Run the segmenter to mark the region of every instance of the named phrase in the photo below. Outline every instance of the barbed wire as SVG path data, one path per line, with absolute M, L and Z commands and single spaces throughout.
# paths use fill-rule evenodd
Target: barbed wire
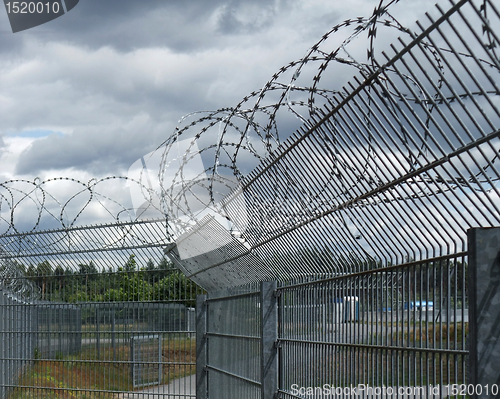
M 14 298 L 18 300 L 29 302 L 40 299 L 40 290 L 34 281 L 26 278 L 25 271 L 15 260 L 9 259 L 0 259 L 0 290 L 0 294 L 15 295 Z
M 286 116 L 293 115 L 299 123 L 308 123 L 327 105 L 334 109 L 343 98 L 345 90 L 342 86 L 347 79 L 356 74 L 369 77 L 382 63 L 376 57 L 388 48 L 386 38 L 393 40 L 399 35 L 411 41 L 419 35 L 402 25 L 389 11 L 398 1 L 380 2 L 371 17 L 348 19 L 333 27 L 298 60 L 293 61 L 279 69 L 261 89 L 246 96 L 234 107 L 212 112 L 199 112 L 182 119 L 175 131 L 158 150 L 163 152 L 159 176 L 162 196 L 166 198 L 164 212 L 175 220 L 184 217 L 195 223 L 201 219 L 202 212 L 191 206 L 197 188 L 206 192 L 205 208 L 230 218 L 218 205 L 227 192 L 219 187 L 237 190 L 242 178 L 261 160 L 270 157 L 288 133 L 285 129 L 291 125 Z M 464 92 L 453 91 L 444 100 L 441 93 L 446 74 L 450 73 L 442 59 L 443 53 L 452 51 L 445 47 L 438 47 L 429 41 L 421 40 L 420 44 L 437 69 L 426 73 L 433 74 L 434 88 L 422 87 L 418 79 L 410 73 L 403 73 L 400 78 L 405 80 L 408 88 L 405 93 L 391 89 L 384 75 L 379 75 L 377 91 L 382 89 L 395 116 L 397 112 L 389 100 L 418 104 L 425 109 L 425 125 L 429 130 L 433 114 L 440 103 L 499 93 Z M 427 197 L 436 193 L 452 190 L 461 185 L 471 188 L 481 183 L 494 183 L 499 177 L 484 175 L 490 164 L 497 160 L 498 153 L 494 153 L 490 161 L 470 173 L 469 179 L 452 176 L 447 181 L 439 181 L 433 176 L 417 177 L 427 184 L 427 188 L 411 195 L 396 195 L 393 200 L 407 200 L 418 196 Z M 369 145 L 364 161 L 359 164 L 348 163 L 332 151 L 328 151 L 336 170 L 342 170 L 357 176 L 356 181 L 368 183 L 375 188 L 385 183 L 367 173 L 368 165 L 379 163 L 376 152 Z M 417 168 L 422 157 L 429 158 L 429 135 L 426 129 L 417 154 L 411 149 L 404 124 L 400 123 L 401 138 L 408 149 L 404 156 L 410 170 Z M 198 155 L 206 159 L 207 167 L 188 181 L 185 177 Z M 478 60 L 481 65 L 499 71 L 498 56 L 493 52 L 492 60 L 486 58 Z M 497 39 L 491 31 L 485 28 L 486 48 L 495 49 Z M 369 136 L 373 113 L 370 98 L 364 118 Z M 174 174 L 167 174 L 172 159 L 183 159 Z M 181 153 L 175 144 L 184 139 L 191 142 Z M 367 46 L 362 50 L 355 43 L 366 36 Z M 397 76 L 399 72 L 387 67 L 384 74 Z M 335 137 L 322 137 L 335 147 Z M 463 59 L 474 58 L 470 53 L 460 52 Z M 483 2 L 481 8 L 486 19 L 487 3 Z M 288 200 L 287 193 L 281 192 L 281 201 Z M 413 180 L 403 184 L 418 185 L 418 181 Z M 186 229 L 186 224 L 181 224 L 179 234 Z M 209 145 L 200 145 L 207 136 Z M 345 191 L 353 190 L 351 185 L 345 185 Z M 338 179 L 339 175 L 332 174 L 331 180 Z M 255 158 L 252 164 L 249 158 Z
M 208 214 L 219 215 L 232 229 L 231 216 L 223 208 L 223 198 L 242 189 L 244 178 L 264 159 L 272 158 L 282 143 L 295 137 L 291 132 L 321 115 L 325 106 L 335 108 L 345 96 L 346 90 L 343 85 L 354 75 L 369 76 L 383 64 L 383 54 L 389 47 L 387 43 L 399 36 L 401 42 L 414 40 L 419 35 L 400 23 L 391 11 L 399 0 L 380 1 L 370 17 L 348 19 L 334 26 L 298 60 L 292 61 L 280 68 L 262 88 L 247 95 L 235 106 L 212 111 L 197 111 L 183 117 L 171 135 L 143 162 L 137 177 L 113 176 L 86 182 L 66 177 L 31 181 L 14 179 L 0 183 L 0 234 L 20 234 L 48 228 L 71 228 L 80 224 L 96 222 L 91 217 L 107 217 L 117 221 L 141 219 L 151 214 L 164 217 L 172 240 L 181 235 Z M 401 73 L 393 68 L 386 68 L 369 90 L 378 90 L 392 101 L 419 104 L 424 110 L 426 127 L 430 128 L 433 116 L 442 102 L 462 101 L 492 93 L 451 90 L 446 98 L 442 97 L 444 77 L 450 68 L 442 59 L 443 53 L 450 52 L 449 48 L 422 39 L 420 45 L 437 68 L 431 72 L 435 87 L 422 87 L 418 78 L 410 73 L 400 74 L 407 88 L 404 93 L 393 90 L 384 77 Z M 447 181 L 438 181 L 435 177 L 423 175 L 402 184 L 422 185 L 409 196 L 402 192 L 393 196 L 392 200 L 407 200 L 417 196 L 427 197 L 463 186 L 471 188 L 482 183 L 495 185 L 499 177 L 485 173 L 499 159 L 497 150 L 485 163 L 470 171 L 468 179 L 451 176 Z M 335 151 L 335 135 L 324 139 L 331 144 L 325 151 L 337 173 L 331 173 L 331 180 L 339 181 L 341 173 L 354 175 L 356 181 L 376 187 L 384 183 L 368 172 L 368 165 L 376 165 L 387 160 L 376 159 L 379 155 L 368 145 L 365 158 L 358 164 L 346 162 Z M 483 35 L 488 56 L 475 61 L 498 73 L 500 64 L 496 51 L 498 39 L 485 22 Z M 126 183 L 139 192 L 144 204 L 140 209 L 121 197 L 109 192 L 109 185 Z M 430 157 L 427 130 L 417 153 L 409 148 L 403 156 L 410 170 L 417 167 L 422 157 Z M 368 133 L 376 113 L 368 102 L 364 118 Z M 488 1 L 483 0 L 480 12 L 484 21 L 489 19 Z M 401 141 L 411 141 L 401 123 Z M 474 58 L 466 50 L 459 54 L 463 59 Z M 280 201 L 287 201 L 287 192 L 280 192 Z M 360 206 L 371 206 L 370 200 L 360 202 Z M 352 187 L 346 183 L 344 189 L 347 193 Z

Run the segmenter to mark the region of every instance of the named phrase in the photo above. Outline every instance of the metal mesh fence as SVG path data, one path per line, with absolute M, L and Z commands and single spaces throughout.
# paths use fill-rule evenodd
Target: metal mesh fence
M 498 158 L 500 142 L 497 76 L 500 70 L 497 53 L 499 12 L 492 0 L 447 2 L 448 8 L 437 7 L 424 23 L 417 23 L 419 33 L 407 32 L 411 40 L 400 39 L 379 54 L 369 53 L 370 65 L 339 91 L 332 93 L 326 105 L 314 111 L 302 128 L 243 180 L 240 189 L 222 202 L 231 215 L 245 203 L 245 217 L 232 219 L 241 235 L 225 241 L 213 221 L 203 220 L 189 234 L 223 242 L 202 256 L 197 253 L 190 257 L 181 240 L 169 255 L 192 279 L 208 289 L 208 321 L 213 301 L 227 301 L 216 306 L 229 309 L 235 302 L 230 298 L 217 299 L 217 292 L 234 283 L 221 276 L 235 276 L 252 291 L 258 281 L 277 280 L 277 352 L 278 392 L 283 398 L 338 397 L 446 397 L 453 384 L 467 384 L 467 340 L 469 324 L 467 276 L 468 261 L 467 230 L 475 226 L 492 227 L 500 224 L 500 202 Z M 225 367 L 224 380 L 239 395 L 250 382 L 242 366 L 236 364 Z M 223 390 L 211 391 L 210 380 L 222 372 L 210 368 L 215 360 L 210 339 L 207 343 L 209 394 L 224 395 Z M 255 380 L 255 397 L 268 397 L 266 380 Z M 252 301 L 241 299 L 235 314 L 245 314 Z M 260 365 L 262 375 L 271 356 Z M 368 36 L 377 34 L 374 26 Z M 261 331 L 260 342 L 267 340 Z M 206 232 L 209 223 L 213 234 Z
M 16 297 L 10 293 L 3 292 L 0 296 L 0 314 L 2 322 L 1 329 L 1 346 L 0 367 L 2 380 L 1 384 L 0 397 L 5 398 L 19 382 L 23 375 L 30 370 L 37 359 L 60 359 L 80 352 L 82 347 L 82 322 L 80 309 L 74 305 L 64 304 L 29 303 Z
M 195 347 L 195 298 L 202 290 L 183 276 L 163 255 L 162 242 L 146 244 L 143 234 L 151 241 L 156 233 L 162 235 L 162 220 L 161 221 L 139 222 L 136 227 L 129 223 L 83 228 L 37 232 L 1 236 L 5 250 L 1 253 L 2 261 L 19 272 L 8 280 L 6 288 L 11 294 L 1 296 L 0 310 L 5 321 L 0 328 L 0 340 L 4 348 L 0 355 L 1 398 L 118 398 L 158 398 L 159 394 L 194 397 Z M 153 361 L 143 354 L 150 355 L 150 345 L 144 345 L 144 337 L 156 336 L 155 357 Z M 29 287 L 21 291 L 20 299 L 12 293 L 14 287 Z M 149 378 L 152 370 L 156 379 Z M 138 347 L 146 350 L 136 352 Z
M 208 391 L 209 396 L 223 399 L 236 397 L 259 398 L 260 394 L 261 347 L 260 340 L 261 334 L 260 330 L 261 322 L 259 293 L 252 292 L 238 295 L 215 297 L 209 300 L 207 319 L 207 337 L 209 341 L 209 360 L 208 367 L 211 379 Z
M 26 330 L 28 336 L 35 334 L 35 338 L 34 358 L 47 358 L 54 359 L 59 358 L 80 352 L 82 345 L 82 312 L 80 308 L 72 304 L 44 303 L 36 303 L 28 305 L 34 314 L 33 324 L 34 328 L 33 332 Z
M 0 363 L 1 371 L 0 376 L 1 380 L 0 393 L 0 397 L 5 398 L 12 388 L 17 382 L 20 376 L 30 365 L 31 360 L 35 350 L 35 345 L 36 334 L 34 334 L 36 326 L 34 322 L 34 308 L 2 292 L 0 295 L 0 320 L 2 320 L 2 336 L 0 342 Z
M 136 336 L 131 338 L 130 343 L 131 359 L 132 363 L 131 370 L 132 379 L 134 388 L 161 384 L 162 378 L 162 370 L 161 366 L 162 348 L 161 337 L 157 335 L 147 335 L 143 336 Z
M 241 188 L 222 202 L 228 214 L 236 214 L 245 203 L 245 217 L 232 220 L 243 237 L 224 240 L 212 220 L 209 234 L 204 220 L 194 227 L 189 234 L 212 240 L 212 249 L 201 255 L 197 252 L 189 255 L 190 247 L 181 240 L 169 256 L 195 281 L 211 291 L 233 284 L 237 274 L 240 284 L 269 279 L 292 280 L 300 276 L 323 276 L 346 273 L 466 251 L 465 233 L 471 226 L 494 226 L 500 223 L 500 202 L 498 160 L 500 114 L 497 96 L 499 91 L 496 79 L 500 66 L 495 47 L 499 13 L 492 1 L 464 1 L 451 4 L 447 11 L 437 7 L 435 20 L 429 16 L 425 24 L 419 24 L 420 33 L 409 32 L 411 40 L 406 42 L 402 39 L 379 54 L 370 54 L 372 63 L 339 92 L 332 93 L 328 103 L 313 113 L 302 128 L 242 180 Z
M 200 181 L 181 181 L 189 164 L 183 163 L 164 193 L 174 220 L 139 221 L 21 233 L 12 233 L 13 225 L 0 238 L 3 281 L 24 303 L 5 298 L 6 326 L 2 333 L 4 374 L 2 393 L 13 399 L 24 397 L 154 397 L 160 390 L 135 392 L 130 370 L 136 360 L 130 342 L 133 337 L 158 336 L 162 359 L 143 361 L 161 371 L 164 384 L 194 374 L 194 342 L 188 315 L 198 293 L 207 290 L 206 363 L 198 373 L 208 376 L 207 396 L 219 398 L 266 398 L 274 382 L 269 376 L 276 370 L 278 392 L 286 398 L 318 397 L 323 387 L 426 388 L 466 382 L 468 307 L 466 279 L 468 256 L 466 230 L 475 226 L 491 227 L 500 224 L 499 154 L 500 134 L 498 31 L 500 13 L 492 0 L 462 0 L 437 7 L 414 32 L 399 25 L 382 4 L 369 19 L 358 19 L 356 30 L 366 32 L 371 43 L 382 25 L 394 26 L 406 35 L 379 52 L 370 44 L 366 64 L 322 52 L 320 70 L 302 100 L 288 102 L 293 113 L 296 105 L 308 105 L 309 115 L 301 128 L 279 147 L 274 145 L 275 114 L 268 112 L 270 129 L 263 141 L 266 157 L 251 153 L 262 162 L 246 176 L 236 162 L 237 151 L 253 149 L 247 145 L 222 142 L 205 148 L 217 152 L 216 163 L 199 175 Z M 318 90 L 317 83 L 331 59 L 358 68 L 358 74 L 340 90 Z M 223 148 L 231 147 L 226 165 L 238 179 L 237 189 L 218 173 Z M 202 161 L 194 139 L 176 160 Z M 260 94 L 252 113 L 237 114 L 254 127 L 260 126 L 251 115 L 266 108 Z M 256 284 L 270 279 L 279 282 L 270 299 L 257 289 Z M 225 197 L 215 205 L 215 185 L 223 180 Z M 191 209 L 190 200 L 205 196 L 211 200 Z M 27 342 L 16 335 L 20 330 L 34 335 Z M 248 131 L 229 121 L 222 130 L 232 126 L 240 133 Z M 164 247 L 169 258 L 185 273 L 175 270 L 163 254 Z M 289 101 L 286 89 L 275 109 Z M 182 129 L 166 143 L 174 148 Z M 306 58 L 292 79 L 291 88 L 303 66 L 313 58 Z M 169 173 L 167 153 L 160 176 Z M 222 120 L 206 118 L 211 128 Z M 175 244 L 170 241 L 172 231 L 178 233 Z M 276 349 L 277 359 L 272 359 L 270 347 Z M 75 327 L 66 329 L 61 318 Z M 39 320 L 34 317 L 38 306 L 41 311 Z M 344 51 L 350 37 L 338 49 Z M 40 337 L 38 350 L 33 337 Z M 163 392 L 174 394 L 167 385 Z
M 318 387 L 324 392 L 334 393 L 347 387 L 349 392 L 364 396 L 369 388 L 380 390 L 382 386 L 396 394 L 403 388 L 422 389 L 428 397 L 434 397 L 431 388 L 438 387 L 444 391 L 439 394 L 444 397 L 450 384 L 466 384 L 467 354 L 466 338 L 468 331 L 468 307 L 464 295 L 466 288 L 465 278 L 467 261 L 463 256 L 452 256 L 434 261 L 418 261 L 404 265 L 330 279 L 320 282 L 287 286 L 280 289 L 280 306 L 282 310 L 279 335 L 281 369 L 280 390 L 286 398 L 303 397 L 306 387 Z
M 205 368 L 208 381 L 207 396 L 221 398 L 240 397 L 263 398 L 265 389 L 263 375 L 267 367 L 277 373 L 276 392 L 284 398 L 361 397 L 445 397 L 451 394 L 452 387 L 468 383 L 467 369 L 469 316 L 467 297 L 467 256 L 454 254 L 428 260 L 416 261 L 307 282 L 280 282 L 275 290 L 277 318 L 273 327 L 276 331 L 276 340 L 272 342 L 276 351 L 276 364 L 264 355 L 262 344 L 268 337 L 261 327 L 265 312 L 261 290 L 254 285 L 209 294 L 207 299 L 206 348 L 207 363 Z

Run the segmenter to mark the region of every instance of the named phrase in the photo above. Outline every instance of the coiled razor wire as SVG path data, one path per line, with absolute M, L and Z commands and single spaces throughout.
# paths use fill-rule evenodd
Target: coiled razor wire
M 411 41 L 416 35 L 398 22 L 390 12 L 390 7 L 399 1 L 381 1 L 370 18 L 358 18 L 345 20 L 331 29 L 298 60 L 290 62 L 275 73 L 262 89 L 251 93 L 233 108 L 222 109 L 214 112 L 197 112 L 183 118 L 173 134 L 161 145 L 162 157 L 159 175 L 163 205 L 163 212 L 173 220 L 189 220 L 194 224 L 201 219 L 200 207 L 230 218 L 220 207 L 221 200 L 226 196 L 228 190 L 237 190 L 242 179 L 264 159 L 272 157 L 282 138 L 286 138 L 292 124 L 288 116 L 293 115 L 298 123 L 307 123 L 316 117 L 325 104 L 335 109 L 346 90 L 339 85 L 345 83 L 336 76 L 349 78 L 357 72 L 368 77 L 379 65 L 375 56 L 383 50 L 388 36 L 392 41 L 398 35 Z M 434 110 L 444 101 L 451 102 L 460 99 L 497 93 L 465 92 L 455 91 L 445 99 L 439 98 L 446 72 L 442 60 L 443 53 L 449 52 L 449 48 L 437 48 L 431 43 L 424 40 L 422 44 L 437 67 L 437 71 L 429 71 L 435 83 L 434 94 L 423 88 L 417 78 L 408 74 L 402 76 L 408 88 L 405 93 L 392 91 L 388 83 L 384 83 L 384 76 L 380 76 L 380 84 L 387 95 L 405 102 L 419 104 L 425 108 L 427 115 L 425 123 L 428 128 Z M 330 150 L 331 160 L 337 171 L 346 171 L 357 176 L 357 182 L 366 181 L 375 187 L 384 183 L 368 173 L 368 164 L 380 162 L 370 145 L 361 164 L 347 163 Z M 459 184 L 495 183 L 499 178 L 494 174 L 485 178 L 483 173 L 499 158 L 496 151 L 488 163 L 471 174 L 467 182 L 453 176 L 441 183 L 437 192 L 452 190 Z M 479 59 L 485 68 L 492 68 L 498 71 L 498 58 L 495 50 L 498 38 L 489 30 L 485 30 L 486 46 L 491 49 L 495 60 Z M 426 132 L 417 155 L 408 147 L 406 161 L 413 169 L 418 166 L 421 157 L 428 156 L 429 137 Z M 199 154 L 208 166 L 194 177 L 187 179 Z M 368 47 L 361 51 L 355 44 L 364 37 L 368 39 Z M 183 159 L 173 173 L 168 166 L 172 159 Z M 493 12 L 486 1 L 480 7 L 485 19 L 488 11 Z M 179 152 L 178 142 L 188 139 L 191 143 Z M 402 123 L 400 129 L 406 143 L 411 142 Z M 181 235 L 189 224 L 182 223 L 176 233 Z M 366 125 L 370 126 L 372 114 L 369 110 L 365 117 Z M 431 191 L 423 190 L 411 196 L 427 196 Z M 398 75 L 395 70 L 388 68 L 384 73 Z M 472 58 L 473 54 L 461 53 L 462 58 Z M 331 180 L 339 179 L 339 174 L 332 174 Z M 429 177 L 427 181 L 434 186 L 436 182 Z M 287 193 L 279 192 L 284 196 L 283 201 L 287 201 Z M 408 196 L 400 196 L 400 200 L 408 200 Z M 365 60 L 361 59 L 358 53 L 365 54 Z M 346 184 L 345 191 L 351 190 L 351 186 Z
M 33 280 L 27 279 L 23 269 L 15 260 L 7 259 L 0 259 L 0 290 L 4 291 L 8 294 L 15 294 L 16 299 L 27 301 L 31 301 L 39 299 L 40 295 L 39 289 Z
M 49 227 L 70 229 L 80 224 L 93 223 L 88 217 L 105 214 L 117 222 L 138 220 L 152 214 L 166 218 L 167 234 L 172 241 L 183 235 L 208 215 L 215 215 L 226 221 L 227 231 L 242 229 L 237 213 L 227 212 L 226 199 L 245 189 L 252 177 L 251 173 L 263 160 L 272 161 L 286 139 L 294 140 L 299 136 L 290 134 L 302 125 L 309 126 L 324 115 L 324 108 L 334 109 L 341 104 L 349 90 L 343 86 L 353 75 L 369 77 L 385 63 L 387 44 L 399 36 L 401 43 L 414 40 L 417 34 L 401 24 L 391 12 L 398 0 L 381 0 L 369 18 L 348 19 L 333 27 L 299 59 L 280 68 L 262 88 L 247 95 L 236 106 L 215 111 L 198 111 L 183 117 L 174 131 L 143 163 L 138 177 L 109 177 L 84 182 L 69 178 L 56 178 L 43 181 L 10 180 L 0 184 L 0 234 L 23 234 Z M 440 104 L 470 100 L 477 104 L 486 98 L 500 94 L 495 82 L 490 82 L 493 89 L 486 91 L 470 91 L 466 86 L 446 87 L 446 75 L 454 72 L 443 56 L 456 52 L 446 39 L 438 44 L 424 37 L 419 44 L 436 68 L 425 72 L 433 87 L 423 87 L 418 75 L 402 72 L 391 66 L 384 69 L 367 89 L 387 98 L 387 106 L 394 120 L 398 120 L 397 102 L 421 106 L 427 129 L 432 123 L 433 115 L 439 114 Z M 324 140 L 328 145 L 323 149 L 332 167 L 331 176 L 322 185 L 344 185 L 340 196 L 348 196 L 356 183 L 375 189 L 386 184 L 374 170 L 384 159 L 372 148 L 371 125 L 377 117 L 377 108 L 369 96 L 362 116 L 369 135 L 363 159 L 348 161 L 337 152 L 335 135 L 325 135 Z M 487 161 L 468 169 L 466 179 L 462 173 L 442 179 L 424 174 L 399 183 L 413 186 L 411 190 L 395 190 L 388 201 L 406 201 L 438 195 L 462 187 L 484 191 L 485 185 L 494 191 L 500 178 L 494 168 L 500 152 L 489 151 Z M 490 19 L 498 20 L 499 16 L 491 1 L 471 1 L 483 23 L 482 39 L 487 56 L 479 58 L 465 46 L 458 54 L 461 63 L 472 60 L 492 75 L 500 72 L 500 62 L 497 54 L 498 36 L 488 23 Z M 408 133 L 404 123 L 399 122 L 400 157 L 406 164 L 405 170 L 416 169 L 424 158 L 432 161 L 431 150 L 437 145 L 426 131 L 422 138 L 415 138 Z M 292 225 L 309 216 L 300 212 L 310 212 L 309 207 L 279 207 L 283 203 L 295 201 L 277 182 L 274 190 L 269 186 L 269 196 L 261 201 L 278 213 L 283 224 Z M 123 182 L 134 186 L 146 203 L 139 212 L 121 197 L 107 193 L 109 185 Z M 376 205 L 371 198 L 358 202 L 358 206 Z M 280 169 L 281 181 L 293 171 Z M 66 196 L 62 199 L 56 187 L 65 187 Z M 315 200 L 319 210 L 322 206 L 320 191 Z M 391 84 L 395 79 L 403 83 L 396 90 Z M 360 47 L 361 40 L 368 44 Z M 334 120 L 331 131 L 336 129 Z

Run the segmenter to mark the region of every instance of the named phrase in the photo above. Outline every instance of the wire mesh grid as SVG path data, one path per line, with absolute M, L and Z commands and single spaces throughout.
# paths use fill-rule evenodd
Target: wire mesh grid
M 12 319 L 12 323 L 3 323 L 0 333 L 3 351 L 0 360 L 2 398 L 96 397 L 105 398 L 158 398 L 159 393 L 172 396 L 181 393 L 185 397 L 194 397 L 193 386 L 195 366 L 195 332 L 194 307 L 196 296 L 203 291 L 184 277 L 163 255 L 165 241 L 165 220 L 131 222 L 32 232 L 21 234 L 5 234 L 1 238 L 4 250 L 1 254 L 2 270 L 7 276 L 10 269 L 20 271 L 5 280 L 0 311 L 6 321 Z M 150 336 L 154 336 L 154 360 L 148 358 L 152 354 Z
M 162 359 L 162 350 L 161 337 L 157 335 L 148 335 L 144 336 L 135 336 L 130 339 L 131 351 L 131 363 L 132 361 L 131 374 L 134 388 L 161 384 L 162 380 L 162 371 L 161 367 Z
M 302 128 L 242 180 L 241 187 L 222 203 L 230 216 L 245 203 L 245 217 L 233 219 L 239 235 L 203 255 L 204 262 L 181 255 L 184 248 L 171 250 L 170 257 L 194 280 L 209 290 L 209 299 L 225 292 L 225 273 L 252 270 L 252 276 L 241 272 L 239 281 L 251 291 L 259 280 L 278 281 L 278 393 L 282 398 L 339 397 L 445 397 L 452 394 L 452 387 L 467 383 L 468 325 L 467 271 L 468 267 L 466 229 L 500 225 L 500 201 L 498 160 L 500 140 L 497 76 L 500 64 L 496 53 L 499 12 L 492 1 L 448 2 L 450 9 L 437 8 L 408 40 L 401 39 L 381 54 L 370 54 L 371 68 L 362 70 L 342 91 L 332 93 L 327 105 L 311 114 Z M 226 386 L 239 387 L 244 373 L 237 364 L 225 370 Z M 241 254 L 231 250 L 231 245 L 246 246 Z M 264 381 L 254 397 L 263 397 Z M 194 237 L 201 231 L 197 225 L 190 233 Z M 209 381 L 215 372 L 208 368 Z M 211 345 L 208 341 L 209 366 Z M 204 233 L 206 237 L 220 237 Z
M 208 300 L 207 327 L 207 336 L 209 343 L 207 368 L 210 375 L 210 381 L 208 389 L 208 396 L 222 399 L 235 397 L 260 398 L 261 346 L 260 340 L 261 334 L 261 322 L 259 293 L 250 291 L 239 295 L 223 296 L 214 296 Z
M 191 236 L 203 235 L 214 242 L 214 249 L 203 254 L 189 257 L 179 249 L 171 251 L 169 256 L 195 281 L 209 290 L 221 289 L 232 282 L 225 279 L 229 270 L 237 274 L 241 284 L 267 279 L 292 280 L 297 277 L 337 275 L 415 260 L 421 260 L 466 251 L 465 231 L 472 226 L 494 226 L 500 223 L 500 199 L 498 157 L 500 141 L 497 75 L 500 65 L 496 52 L 498 11 L 492 1 L 459 1 L 444 12 L 439 6 L 436 21 L 429 16 L 426 25 L 418 24 L 421 33 L 410 33 L 411 39 L 407 44 L 403 39 L 378 56 L 372 55 L 372 69 L 361 71 L 342 91 L 333 93 L 327 105 L 314 111 L 304 126 L 247 176 L 243 178 L 240 190 L 224 201 L 224 209 L 238 210 L 245 203 L 245 219 L 233 221 L 241 235 L 224 241 L 213 226 L 210 235 L 198 225 L 191 230 Z

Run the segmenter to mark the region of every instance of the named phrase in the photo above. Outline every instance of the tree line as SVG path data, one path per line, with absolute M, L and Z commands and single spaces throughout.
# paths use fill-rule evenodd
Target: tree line
M 186 278 L 184 274 L 174 267 L 173 263 L 165 258 L 160 259 L 157 264 L 150 258 L 144 267 L 139 267 L 135 255 L 131 254 L 123 265 L 114 270 L 110 267 L 99 269 L 93 262 L 81 263 L 74 267 L 64 267 L 59 264 L 53 265 L 48 260 L 27 266 L 16 262 L 16 267 L 21 270 L 25 277 L 33 282 L 38 287 L 40 299 L 50 301 L 74 303 L 80 302 L 155 301 L 174 301 L 190 306 L 194 306 L 196 295 L 202 292 L 201 288 Z

